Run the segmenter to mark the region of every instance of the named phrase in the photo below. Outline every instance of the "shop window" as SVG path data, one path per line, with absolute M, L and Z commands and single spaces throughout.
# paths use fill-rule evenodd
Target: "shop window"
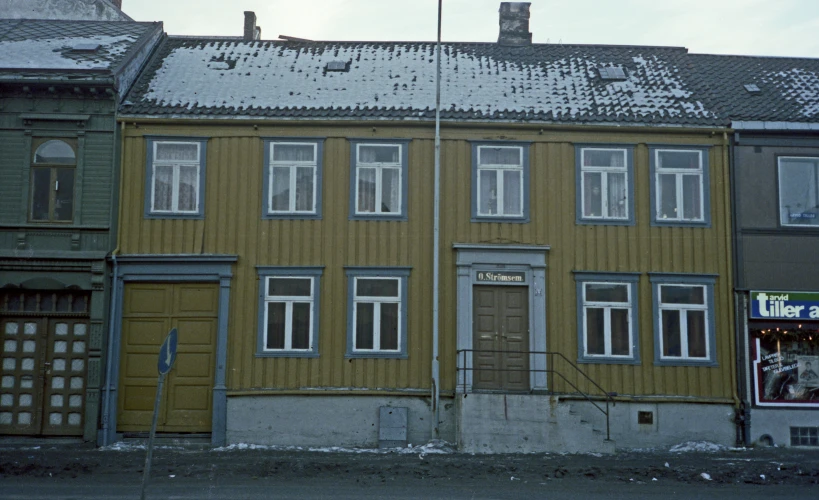
M 76 159 L 75 144 L 66 140 L 50 139 L 44 139 L 36 141 L 31 163 L 31 182 L 29 214 L 29 219 L 33 222 L 59 222 L 63 223 L 72 222 L 74 217 Z
M 652 175 L 652 203 L 654 207 L 652 221 L 653 225 L 683 225 L 706 226 L 710 224 L 710 197 L 708 151 L 706 148 L 687 148 L 654 147 L 650 149 L 650 160 Z
M 348 357 L 384 357 L 407 358 L 407 285 L 409 270 L 402 268 L 348 268 Z
M 316 219 L 321 217 L 322 141 L 267 140 L 265 144 L 265 197 L 265 207 L 263 212 L 266 218 L 285 218 Z
M 167 139 L 148 139 L 148 155 L 146 181 L 145 216 L 149 218 L 202 218 L 204 214 L 204 190 L 206 146 L 206 139 L 183 139 L 169 138 Z
M 795 157 L 779 157 L 778 162 L 779 208 L 781 225 L 791 227 L 819 227 L 819 158 Z
M 655 364 L 664 365 L 716 365 L 715 344 L 714 300 L 713 295 L 715 279 L 710 277 L 670 275 L 652 275 L 655 342 Z
M 596 274 L 592 273 L 576 273 L 578 310 L 578 358 L 579 362 L 604 363 L 639 363 L 639 348 L 637 338 L 637 285 L 640 275 L 619 273 Z
M 576 146 L 577 168 L 577 188 L 578 198 L 577 219 L 578 223 L 600 224 L 633 224 L 633 147 Z
M 257 271 L 260 277 L 259 306 L 259 323 L 257 355 L 271 357 L 312 357 L 318 355 L 319 296 L 322 268 L 258 267 Z
M 473 145 L 473 170 L 472 217 L 474 222 L 494 221 L 499 222 L 527 222 L 529 218 L 528 195 L 529 178 L 528 147 L 523 145 L 506 143 L 488 144 L 477 144 Z

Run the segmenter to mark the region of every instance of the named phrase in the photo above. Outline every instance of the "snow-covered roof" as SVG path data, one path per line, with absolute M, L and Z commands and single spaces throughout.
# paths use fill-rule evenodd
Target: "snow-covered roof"
M 161 33 L 161 26 L 155 23 L 76 21 L 18 20 L 0 20 L 0 75 L 24 78 L 29 75 L 39 76 L 40 71 L 62 71 L 69 72 L 84 71 L 113 70 L 124 61 L 131 51 L 136 51 L 152 33 L 157 38 Z
M 513 48 L 492 43 L 445 43 L 442 47 L 442 118 L 451 120 L 510 121 L 707 126 L 724 126 L 737 119 L 792 121 L 819 121 L 819 59 L 749 58 L 689 54 L 685 48 L 661 47 L 536 44 Z M 358 42 L 246 41 L 231 39 L 169 37 L 124 102 L 121 112 L 129 115 L 335 119 L 429 119 L 435 115 L 435 44 L 422 42 Z M 761 117 L 742 114 L 763 100 L 772 111 Z M 761 99 L 745 90 L 743 84 L 757 82 L 767 97 Z M 749 79 L 745 73 L 753 66 L 756 78 Z
M 0 0 L 0 18 L 11 19 L 71 20 L 112 21 L 132 21 L 132 19 L 115 6 L 108 0 Z

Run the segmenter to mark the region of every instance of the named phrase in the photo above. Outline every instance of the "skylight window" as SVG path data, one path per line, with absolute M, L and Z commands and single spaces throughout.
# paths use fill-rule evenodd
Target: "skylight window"
M 347 62 L 343 61 L 335 60 L 337 61 L 330 61 L 326 64 L 325 69 L 326 71 L 343 72 L 347 72 L 349 69 Z
M 626 80 L 627 76 L 624 69 L 618 66 L 613 66 L 611 67 L 602 67 L 598 68 L 602 80 Z
M 755 84 L 745 84 L 744 87 L 748 92 L 753 94 L 760 93 L 761 89 Z

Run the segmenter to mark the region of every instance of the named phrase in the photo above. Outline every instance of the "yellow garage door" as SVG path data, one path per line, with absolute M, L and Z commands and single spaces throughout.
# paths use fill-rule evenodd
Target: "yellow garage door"
M 149 431 L 151 422 L 158 378 L 157 364 L 160 345 L 171 328 L 178 328 L 178 346 L 176 363 L 166 378 L 158 419 L 157 432 L 190 433 L 211 432 L 212 404 L 217 328 L 218 284 L 166 283 L 134 283 L 125 285 L 123 302 L 122 347 L 119 386 L 117 430 L 121 432 Z

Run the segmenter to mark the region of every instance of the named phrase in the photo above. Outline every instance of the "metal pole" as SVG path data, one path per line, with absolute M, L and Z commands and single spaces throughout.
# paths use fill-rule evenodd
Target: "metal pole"
M 440 195 L 440 113 L 441 91 L 441 36 L 442 0 L 438 0 L 438 15 L 436 57 L 435 149 L 434 160 L 434 203 L 433 242 L 433 305 L 432 374 L 432 439 L 439 439 L 439 408 L 440 398 L 439 375 L 439 271 Z
M 146 488 L 149 480 L 152 456 L 153 445 L 156 431 L 159 406 L 161 401 L 161 397 L 165 373 L 161 373 L 159 376 L 155 402 L 154 410 L 149 438 L 147 445 L 147 450 L 142 482 L 141 496 L 141 500 L 145 500 Z

